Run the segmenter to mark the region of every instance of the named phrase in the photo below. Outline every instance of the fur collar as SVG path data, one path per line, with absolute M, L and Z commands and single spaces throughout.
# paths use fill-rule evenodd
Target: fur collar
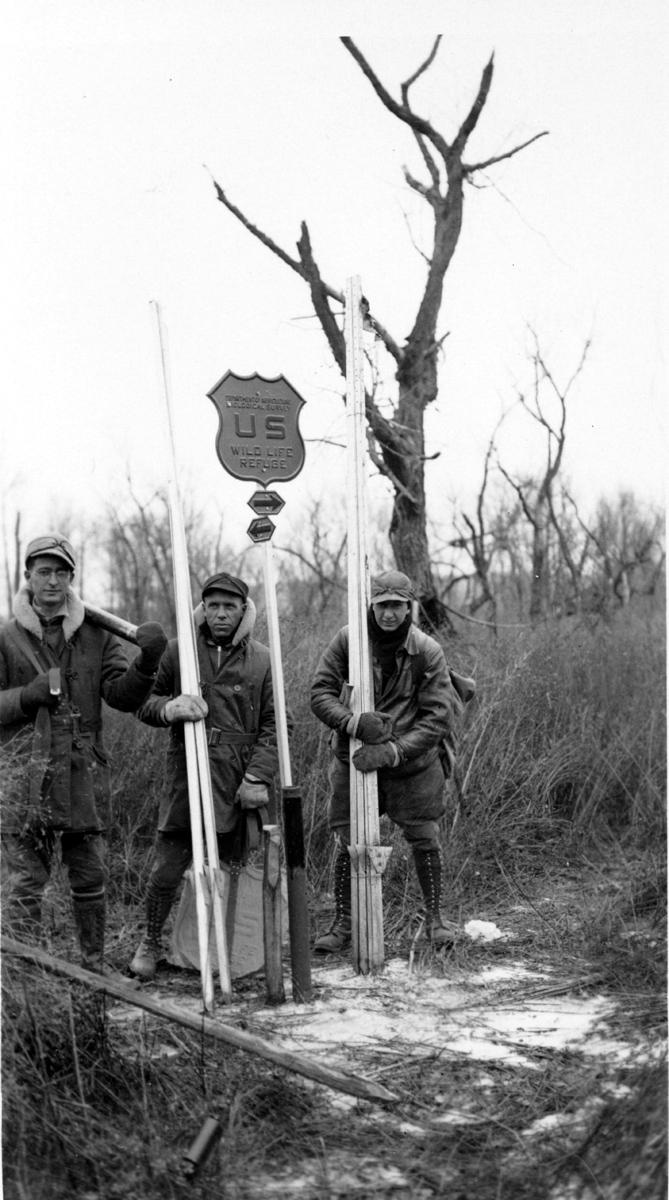
M 256 608 L 252 599 L 249 597 L 246 601 L 243 615 L 239 625 L 232 639 L 232 645 L 236 646 L 244 640 L 252 635 L 254 629 L 256 618 Z M 204 607 L 201 601 L 195 609 L 193 615 L 196 629 L 200 629 L 205 622 Z
M 15 596 L 13 603 L 13 614 L 18 624 L 39 640 L 43 642 L 43 628 L 38 615 L 32 605 L 32 594 L 25 584 Z M 67 610 L 63 622 L 63 632 L 66 642 L 70 641 L 73 636 L 83 623 L 85 616 L 85 610 L 84 603 L 75 591 L 70 587 L 67 592 L 65 603 Z

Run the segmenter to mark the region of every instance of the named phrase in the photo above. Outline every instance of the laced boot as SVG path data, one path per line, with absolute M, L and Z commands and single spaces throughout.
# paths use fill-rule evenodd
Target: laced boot
M 155 976 L 159 961 L 164 957 L 161 942 L 161 933 L 172 906 L 173 894 L 153 890 L 149 887 L 146 904 L 146 933 L 136 950 L 129 968 L 133 975 L 145 980 L 152 980 Z
M 337 953 L 349 947 L 351 940 L 351 860 L 347 849 L 341 847 L 334 862 L 334 882 L 335 916 L 329 931 L 318 938 L 314 945 L 314 951 L 319 954 Z
M 414 848 L 413 852 L 418 880 L 424 897 L 425 909 L 426 938 L 435 948 L 454 944 L 456 926 L 448 927 L 442 920 L 440 909 L 441 891 L 441 862 L 438 848 L 424 849 Z

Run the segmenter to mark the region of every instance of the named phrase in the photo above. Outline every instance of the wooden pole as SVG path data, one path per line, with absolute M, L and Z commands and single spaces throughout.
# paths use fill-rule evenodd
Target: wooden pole
M 113 976 L 96 974 L 57 958 L 40 948 L 28 946 L 2 936 L 1 945 L 3 954 L 12 954 L 162 1018 L 166 1019 L 244 1051 L 252 1053 L 283 1068 L 345 1093 L 373 1101 L 397 1103 L 399 1098 L 379 1084 L 331 1067 L 321 1065 L 296 1052 L 284 1050 L 242 1030 L 181 1008 L 169 1002 L 162 1001 L 118 981 Z
M 264 583 L 274 702 L 277 730 L 277 738 L 286 845 L 292 992 L 294 1002 L 299 1003 L 312 1000 L 309 923 L 304 874 L 304 862 L 302 856 L 301 869 L 292 852 L 302 834 L 302 830 L 296 831 L 296 821 L 301 822 L 301 806 L 299 790 L 293 786 L 290 756 L 280 635 L 272 543 L 269 539 L 264 544 Z M 272 970 L 267 961 L 268 944 L 266 940 L 266 968 Z M 290 825 L 291 841 L 288 845 L 288 829 Z M 265 874 L 269 862 L 265 857 Z
M 263 925 L 265 968 L 267 999 L 270 1004 L 282 1004 L 285 1000 L 282 965 L 282 908 L 280 842 L 280 833 L 278 825 L 266 825 L 264 829 L 263 902 Z
M 348 587 L 349 677 L 352 712 L 358 713 L 375 709 L 367 624 L 369 597 L 366 497 L 367 452 L 360 278 L 354 277 L 347 281 L 345 315 L 347 410 Z M 352 901 L 352 935 L 353 957 L 357 970 L 364 974 L 381 968 L 384 960 L 382 877 L 391 849 L 380 845 L 377 773 L 360 773 L 354 766 L 351 757 L 350 778 Z M 351 756 L 361 743 L 351 738 Z
M 210 1012 L 214 1009 L 213 978 L 209 934 L 211 913 L 213 913 L 220 988 L 225 1002 L 231 1000 L 231 982 L 226 940 L 224 898 L 226 883 L 219 863 L 205 724 L 201 721 L 184 723 L 184 732 L 193 859 L 193 876 L 196 906 L 203 1002 L 205 1011 Z M 178 480 L 175 438 L 165 338 L 159 305 L 152 301 L 157 321 L 160 372 L 162 379 L 167 425 L 170 472 L 168 497 L 172 545 L 179 660 L 182 691 L 187 694 L 200 695 L 200 687 L 185 530 Z

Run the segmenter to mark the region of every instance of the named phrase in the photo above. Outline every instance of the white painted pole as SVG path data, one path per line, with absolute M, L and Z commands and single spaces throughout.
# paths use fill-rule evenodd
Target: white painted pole
M 225 929 L 224 882 L 219 862 L 205 725 L 203 721 L 184 723 L 184 731 L 192 847 L 193 870 L 203 1004 L 206 1013 L 214 1010 L 213 972 L 210 951 L 210 913 L 213 912 L 221 991 L 226 1001 L 232 998 Z M 177 471 L 176 449 L 165 336 L 159 304 L 153 301 L 157 324 L 160 366 L 167 422 L 170 467 L 169 490 L 169 510 L 171 530 L 179 660 L 182 691 L 187 694 L 200 695 L 200 686 L 185 531 Z M 208 857 L 205 861 L 205 840 Z
M 276 725 L 280 775 L 282 788 L 292 787 L 292 777 L 289 748 L 285 695 L 276 591 L 273 550 L 271 540 L 264 542 L 264 577 L 265 597 Z
M 374 710 L 374 699 L 367 624 L 369 600 L 369 572 L 367 546 L 366 480 L 368 460 L 366 437 L 363 341 L 360 278 L 354 277 L 347 281 L 345 315 L 347 404 L 348 600 L 349 652 L 349 682 L 351 686 L 351 705 L 353 713 Z M 358 971 L 364 974 L 381 968 L 384 960 L 382 877 L 390 850 L 380 846 L 377 773 L 360 773 L 350 762 L 351 820 L 352 924 L 353 959 Z M 351 755 L 362 743 L 351 739 Z

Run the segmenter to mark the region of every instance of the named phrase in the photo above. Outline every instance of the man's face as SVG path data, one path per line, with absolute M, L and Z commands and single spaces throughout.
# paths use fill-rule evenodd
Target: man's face
M 25 572 L 25 578 L 38 606 L 46 610 L 58 610 L 64 601 L 73 576 L 73 571 L 57 556 L 46 554 L 31 558 Z
M 216 641 L 225 640 L 233 635 L 241 620 L 245 605 L 241 597 L 235 594 L 216 590 L 207 593 L 203 603 L 206 621 Z
M 386 600 L 371 604 L 375 620 L 381 629 L 391 632 L 399 628 L 411 608 L 408 602 L 396 600 Z

